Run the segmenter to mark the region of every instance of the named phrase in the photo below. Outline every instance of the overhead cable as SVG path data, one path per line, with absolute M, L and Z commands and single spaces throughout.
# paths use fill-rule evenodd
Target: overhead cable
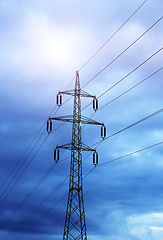
M 127 48 L 119 55 L 110 63 L 103 69 L 93 78 L 83 86 L 83 88 L 89 83 L 102 72 L 117 59 L 126 51 L 134 44 L 146 33 L 152 28 L 161 20 L 162 20 L 163 17 L 162 17 L 156 22 L 145 32 L 136 40 Z M 127 20 L 117 31 L 113 34 L 114 36 L 117 32 L 118 31 L 119 31 L 126 22 L 134 15 L 147 0 L 145 1 L 141 4 L 141 5 Z M 25 152 L 20 160 L 12 171 L 9 175 L 4 182 L 1 187 L 4 185 L 15 169 L 25 154 L 26 152 Z M 100 50 L 109 40 L 94 54 L 96 55 L 99 50 L 100 52 Z M 73 78 L 69 85 L 71 84 L 71 82 L 75 79 Z M 33 142 L 29 145 L 32 146 L 30 145 L 34 142 L 32 141 Z M 84 67 L 83 65 L 82 69 Z M 29 149 L 25 150 L 27 151 Z M 88 61 L 90 61 L 89 59 Z
M 35 136 L 30 144 L 20 159 L 16 164 L 15 166 L 8 176 L 2 184 L 0 188 L 1 189 L 10 177 L 15 170 L 16 168 L 19 164 L 29 149 L 32 145 L 39 134 L 43 128 L 45 124 L 45 121 L 42 126 L 37 133 L 36 136 Z M 56 107 L 56 105 L 51 112 L 50 115 L 52 114 Z M 2 195 L 1 196 L 2 198 Z
M 113 134 L 112 134 L 98 142 L 92 145 L 93 146 L 102 142 L 120 133 L 138 124 L 146 120 L 150 119 L 150 118 L 155 116 L 163 112 L 163 108 L 161 108 L 161 109 L 151 114 L 146 117 L 145 117 L 138 121 L 120 130 Z
M 17 207 L 8 217 L 1 225 L 2 227 L 0 229 L 1 231 L 7 223 L 11 220 L 18 211 L 35 191 L 40 185 L 47 176 L 56 165 L 57 164 L 53 164 L 50 168 L 46 173 L 35 186 L 30 192 L 22 201 Z M 23 223 L 40 207 L 58 188 L 68 179 L 69 175 L 52 191 L 42 202 L 42 203 L 39 204 L 28 216 L 7 235 L 4 239 L 5 239 L 13 232 Z M 59 161 L 59 163 L 64 161 L 70 157 L 66 157 L 68 158 L 65 158 Z M 83 162 L 88 158 L 91 153 L 89 153 L 87 157 L 86 156 L 84 160 L 83 161 Z M 60 154 L 63 155 L 63 154 L 64 153 Z
M 128 129 L 146 120 L 147 120 L 152 117 L 158 115 L 158 114 L 163 112 L 163 108 L 155 112 L 140 120 L 124 128 L 113 134 L 98 142 L 97 142 L 91 146 L 91 147 L 95 145 L 97 145 L 95 149 L 97 149 L 97 148 L 103 141 L 108 139 Z M 7 223 L 15 214 L 25 202 L 31 195 L 31 191 L 30 194 L 28 198 L 25 198 L 25 201 L 23 200 L 20 205 L 20 207 L 18 206 L 13 212 L 3 223 L 4 223 L 3 227 L 1 229 L 7 224 Z M 85 158 L 86 159 L 91 153 Z M 92 168 L 91 172 L 93 170 Z M 48 195 L 51 196 L 51 195 L 52 194 Z M 23 223 L 25 221 L 24 219 Z
M 103 163 L 100 164 L 96 167 L 99 167 L 112 162 L 119 160 L 124 158 L 138 153 L 146 150 L 157 146 L 163 144 L 163 141 L 152 145 L 139 150 L 135 151 L 131 153 L 129 153 L 123 156 L 113 159 Z
M 102 97 L 102 96 L 106 94 L 106 93 L 112 89 L 121 82 L 134 72 L 148 61 L 156 55 L 161 51 L 163 50 L 163 47 L 162 47 L 157 51 L 144 61 L 131 71 L 117 82 L 110 87 L 106 90 L 100 95 L 96 98 L 98 99 Z M 85 106 L 82 110 L 83 110 L 89 106 L 90 105 L 92 104 L 90 102 L 89 104 Z M 158 70 L 159 72 L 162 68 L 159 70 Z
M 19 164 L 22 160 L 25 155 L 28 151 L 36 139 L 43 128 L 45 126 L 46 122 L 47 121 L 45 121 L 42 126 L 39 130 L 38 132 L 26 150 L 22 156 L 16 164 L 15 166 L 10 173 L 6 179 L 5 179 L 0 188 L 1 189 L 5 184 L 15 170 Z M 3 192 L 0 197 L 1 198 L 8 188 L 18 173 L 20 171 L 21 167 L 19 169 L 10 182 Z M 20 165 L 23 166 L 27 159 L 30 155 L 36 146 L 39 140 L 37 140 L 36 144 L 34 146 L 23 163 L 24 164 Z M 54 107 L 49 115 L 50 117 L 53 114 L 53 116 L 55 115 L 58 110 L 58 107 L 56 111 L 54 114 L 53 113 L 56 108 L 57 106 L 56 104 L 55 107 Z M 66 89 L 67 90 L 75 78 L 75 75 L 70 82 Z M 63 105 L 71 99 L 71 97 L 69 98 L 64 102 L 63 102 L 62 106 Z M 41 134 L 42 135 L 38 138 L 40 139 L 44 132 L 44 130 Z
M 50 194 L 51 195 L 47 195 L 49 196 L 45 198 L 32 212 L 21 222 L 9 233 L 2 239 L 4 240 L 5 239 L 10 235 L 20 226 L 35 212 L 44 202 L 45 204 L 45 202 L 58 188 L 67 180 L 69 176 L 63 180 Z
M 144 79 L 133 86 L 118 96 L 104 105 L 98 109 L 98 111 L 110 104 L 116 100 L 130 91 L 139 85 L 144 82 L 151 77 L 160 71 L 163 70 L 163 67 L 162 67 L 156 71 Z
M 111 135 L 105 138 L 104 140 L 106 140 L 126 130 L 138 124 L 139 123 L 140 123 L 160 113 L 162 113 L 163 109 L 163 108 L 155 112 L 140 120 L 126 127 Z M 100 141 L 92 145 L 93 146 L 99 144 L 103 142 L 103 140 Z M 156 73 L 162 69 L 162 68 L 160 69 L 154 73 L 149 76 L 148 78 L 152 76 Z M 137 85 L 146 80 L 147 78 L 143 80 L 137 84 Z M 136 86 L 135 84 L 134 88 Z
M 1 224 L 0 226 L 1 226 L 0 230 L 2 230 L 4 227 L 18 211 L 25 203 L 37 189 L 42 183 L 54 168 L 56 165 L 56 163 L 54 163 L 47 171 L 43 176 L 32 189 L 21 202 L 12 212 Z M 67 157 L 59 161 L 59 163 L 63 161 L 64 161 L 70 157 Z M 62 151 L 64 152 L 60 155 L 62 156 L 65 151 Z
M 49 135 L 47 135 L 47 136 L 42 143 L 36 152 L 26 166 L 22 172 L 17 179 L 8 192 L 0 203 L 0 205 L 1 205 L 12 190 L 21 177 L 28 167 L 34 158 L 41 148 L 47 139 Z
M 154 76 L 154 75 L 162 70 L 163 70 L 163 67 L 162 67 L 156 71 L 141 81 L 139 82 L 138 83 L 127 90 L 119 95 L 118 96 L 107 103 L 105 104 L 101 107 L 95 112 L 91 115 L 90 119 L 92 119 L 92 118 L 94 115 L 96 113 L 105 107 L 121 97 L 133 89 L 138 86 L 142 83 L 144 82 L 151 77 Z M 84 109 L 90 105 L 89 103 Z M 85 124 L 82 129 L 87 125 Z
M 44 130 L 39 138 L 35 144 L 30 152 L 27 156 L 22 164 L 19 168 L 14 176 L 8 185 L 3 192 L 1 196 L 2 197 L 13 181 L 23 166 L 32 152 L 36 146 L 43 135 L 45 131 L 46 130 Z M 2 203 L 1 201 L 0 205 Z
M 30 227 L 23 233 L 17 238 L 15 239 L 18 240 L 19 239 L 26 233 L 34 226 L 44 217 L 56 206 L 69 194 L 67 193 L 56 203 L 43 215 Z
M 148 1 L 146 0 L 135 10 L 125 22 L 117 29 L 105 43 L 92 55 L 93 56 L 89 58 L 89 60 L 78 70 L 80 71 L 90 62 L 101 49 L 115 36 L 126 23 L 135 15 L 135 13 Z
M 131 47 L 139 40 L 150 30 L 158 23 L 163 19 L 163 17 L 160 18 L 152 25 L 142 34 L 133 42 L 124 50 L 115 58 L 108 64 L 99 72 L 91 79 L 84 85 L 83 85 L 82 89 L 86 86 L 92 81 L 106 69 L 121 56 Z
M 160 49 L 153 54 L 143 62 L 130 72 L 124 77 L 112 86 L 109 88 L 103 93 L 97 98 L 99 98 L 105 94 L 121 82 L 130 75 L 143 65 L 153 57 L 161 51 L 163 50 L 163 47 L 160 48 Z
M 1 205 L 12 190 L 21 177 L 24 173 L 37 154 L 40 149 L 43 145 L 47 139 L 49 135 L 49 133 L 45 138 L 41 145 L 32 158 L 25 168 L 16 181 L 10 189 L 6 195 L 0 203 L 0 205 Z M 3 192 L 1 196 L 2 197 L 9 187 L 20 171 L 21 169 L 24 165 L 27 160 L 38 143 L 42 136 L 45 132 L 46 131 L 44 128 L 44 130 L 39 138 L 32 149 L 28 155 L 25 159 L 21 166 L 19 168 L 14 176 Z M 53 130 L 53 132 L 55 131 L 64 125 L 66 123 L 62 123 L 62 124 L 57 127 L 57 128 Z M 69 101 L 71 97 L 67 99 L 63 104 L 64 104 Z M 58 108 L 53 116 L 55 115 L 59 108 Z M 44 124 L 45 126 L 45 123 Z
M 129 156 L 131 156 L 138 153 L 146 150 L 157 146 L 163 144 L 163 140 L 162 142 L 157 143 L 149 146 L 142 149 L 137 150 L 137 151 L 132 152 L 122 156 L 108 161 L 98 165 L 97 166 L 92 168 L 85 176 L 83 179 L 85 179 L 92 171 L 98 167 L 102 166 L 106 164 L 108 164 L 115 161 L 125 158 Z M 19 239 L 25 234 L 34 226 L 45 216 L 55 207 L 69 194 L 67 193 L 56 203 L 43 215 L 33 224 L 23 233 L 15 240 L 18 240 Z

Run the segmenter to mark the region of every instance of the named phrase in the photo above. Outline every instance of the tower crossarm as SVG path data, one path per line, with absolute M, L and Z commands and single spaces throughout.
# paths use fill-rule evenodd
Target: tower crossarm
M 76 93 L 74 89 L 73 90 L 61 91 L 58 92 L 58 95 L 64 94 L 67 95 L 76 96 L 76 95 L 81 97 L 85 97 L 96 98 L 96 96 L 94 95 L 92 95 L 81 89 L 77 92 L 79 93 Z
M 96 121 L 87 117 L 83 116 L 82 115 L 80 119 L 75 119 L 74 120 L 73 115 L 65 115 L 67 116 L 62 116 L 53 118 L 49 118 L 49 120 L 56 120 L 66 122 L 75 123 L 88 124 L 99 125 L 104 126 L 104 124 Z
M 58 148 L 72 150 L 89 151 L 96 152 L 96 150 L 91 148 L 85 144 L 83 143 L 81 143 L 80 148 L 76 146 L 75 146 L 71 143 L 69 143 L 67 144 L 62 145 L 55 147 Z

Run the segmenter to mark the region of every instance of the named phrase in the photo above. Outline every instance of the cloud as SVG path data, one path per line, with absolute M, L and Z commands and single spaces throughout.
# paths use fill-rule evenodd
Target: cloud
M 163 231 L 163 228 L 155 227 L 150 227 L 152 230 L 157 231 Z
M 1 231 L 1 239 L 8 234 L 26 218 L 27 218 L 7 239 L 15 239 L 25 232 L 22 239 L 62 239 L 67 200 L 67 196 L 61 201 L 62 197 L 68 192 L 68 180 L 61 184 L 64 179 L 69 176 L 70 164 L 70 151 L 60 151 L 60 162 L 46 175 L 53 164 L 53 151 L 56 146 L 71 142 L 72 125 L 68 123 L 58 128 L 62 122 L 53 121 L 53 129 L 58 129 L 48 136 L 46 132 L 46 120 L 56 112 L 56 116 L 72 114 L 73 98 L 50 114 L 55 105 L 57 91 L 65 90 L 75 74 L 87 61 L 124 22 L 143 1 L 132 2 L 126 0 L 121 3 L 113 1 L 64 1 L 12 1 L 8 0 L 0 2 L 0 32 L 1 36 L 0 45 L 0 69 L 1 73 L 0 82 L 0 143 L 1 166 L 0 183 L 4 182 L 29 146 L 21 161 L 2 187 L 0 195 L 5 191 L 1 201 L 8 194 L 1 206 L 0 224 L 9 216 L 44 176 L 42 183 L 11 219 Z M 84 179 L 84 197 L 88 238 L 95 240 L 103 239 L 110 240 L 121 240 L 162 239 L 162 144 L 152 148 L 96 168 Z M 148 80 L 96 113 L 92 118 L 106 125 L 108 136 L 122 129 L 162 108 L 162 70 Z M 83 67 L 79 73 L 82 86 L 90 80 L 116 57 L 137 38 L 162 16 L 162 1 L 151 2 L 147 1 L 144 5 L 122 29 L 99 52 L 90 62 Z M 97 97 L 148 58 L 162 46 L 162 21 L 157 25 L 140 40 L 100 74 L 83 89 Z M 99 156 L 99 164 L 110 161 L 127 154 L 162 141 L 162 113 L 104 141 L 97 149 Z M 99 108 L 134 85 L 162 67 L 162 51 L 99 99 Z M 101 139 L 99 126 L 86 125 L 82 132 L 82 141 L 90 146 Z M 92 154 L 87 158 L 87 151 L 83 156 L 83 177 L 94 167 L 92 163 Z M 89 118 L 93 113 L 92 104 L 81 113 Z M 90 103 L 93 99 L 82 99 L 82 108 Z M 74 88 L 74 81 L 71 82 L 70 89 Z M 63 101 L 69 100 L 67 96 L 63 96 Z M 50 195 L 56 187 L 57 191 Z
M 160 231 L 162 231 L 162 228 L 160 227 L 151 227 L 150 224 L 156 224 L 160 225 L 160 218 L 162 217 L 162 213 L 150 213 L 152 214 L 139 215 L 131 217 L 128 220 L 128 224 L 133 226 L 133 234 L 138 235 L 136 236 L 140 236 L 143 234 L 141 233 L 145 234 L 144 236 L 144 240 L 145 239 L 156 239 L 156 236 L 159 238 L 157 239 L 161 239 L 162 237 L 162 235 Z M 159 229 L 160 235 L 156 235 L 155 236 L 155 231 L 158 231 Z M 143 232 L 145 233 L 141 232 L 144 231 L 144 227 L 145 225 L 146 232 Z M 149 238 L 147 238 L 148 235 L 146 235 L 148 232 L 149 236 Z M 143 239 L 143 238 L 140 237 L 140 239 Z M 150 231 L 148 230 L 149 228 L 150 230 Z

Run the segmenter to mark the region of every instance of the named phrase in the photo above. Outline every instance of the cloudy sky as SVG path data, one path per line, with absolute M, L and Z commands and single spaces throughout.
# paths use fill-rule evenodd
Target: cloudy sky
M 0 144 L 0 184 L 0 206 L 1 210 L 0 219 L 0 238 L 12 240 L 19 239 L 41 240 L 62 239 L 67 200 L 70 155 L 70 151 L 61 151 L 60 162 L 55 166 L 53 159 L 53 151 L 55 146 L 71 142 L 71 123 L 60 126 L 62 122 L 53 122 L 53 132 L 49 136 L 46 131 L 46 120 L 51 116 L 60 116 L 73 113 L 73 99 L 68 100 L 67 96 L 63 97 L 64 104 L 57 110 L 56 103 L 56 94 L 67 89 L 73 89 L 75 72 L 79 70 L 81 86 L 86 91 L 99 97 L 99 110 L 94 114 L 93 119 L 105 123 L 107 130 L 107 139 L 100 144 L 97 149 L 99 156 L 99 166 L 93 170 L 92 157 L 89 153 L 83 153 L 84 199 L 88 240 L 163 240 L 163 120 L 162 106 L 163 70 L 163 22 L 162 18 L 163 8 L 163 0 L 137 0 L 133 1 L 125 0 L 120 1 L 110 0 L 77 0 L 0 0 Z M 83 142 L 90 146 L 100 141 L 100 127 L 88 125 L 83 128 L 82 135 Z M 94 113 L 91 105 L 92 99 L 82 99 L 83 115 L 89 117 Z M 118 132 L 156 112 L 155 115 L 123 131 Z M 101 50 L 88 62 L 87 62 L 99 49 Z M 131 15 L 144 3 L 141 7 L 133 16 Z M 132 154 L 146 148 L 145 150 Z

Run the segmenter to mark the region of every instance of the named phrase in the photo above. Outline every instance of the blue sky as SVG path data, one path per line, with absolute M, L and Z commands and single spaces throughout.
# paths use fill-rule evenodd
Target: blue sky
M 81 1 L 31 0 L 0 0 L 0 115 L 0 156 L 1 172 L 0 176 L 1 190 L 0 207 L 1 239 L 7 239 L 14 240 L 20 238 L 33 240 L 38 239 L 57 240 L 62 239 L 67 200 L 69 168 L 70 160 L 70 151 L 65 151 L 60 158 L 60 162 L 55 166 L 30 197 L 25 199 L 31 191 L 53 165 L 53 151 L 56 145 L 62 145 L 71 142 L 71 124 L 67 123 L 48 136 L 45 130 L 47 119 L 56 112 L 56 94 L 67 89 L 77 70 L 79 70 L 80 80 L 84 90 L 98 97 L 117 82 L 124 78 L 121 82 L 105 94 L 99 98 L 99 110 L 94 114 L 93 119 L 105 123 L 107 130 L 107 137 L 161 109 L 163 100 L 162 89 L 163 70 L 156 72 L 163 67 L 163 56 L 161 48 L 163 47 L 162 16 L 163 2 L 159 0 L 147 0 L 139 10 L 93 58 L 88 64 L 84 65 L 90 58 L 132 14 L 143 2 L 139 0 L 133 1 L 125 0 L 121 1 L 105 0 L 100 1 L 86 0 Z M 97 149 L 99 156 L 99 165 L 84 180 L 84 198 L 88 240 L 157 240 L 161 240 L 163 236 L 163 205 L 162 201 L 163 177 L 163 155 L 162 144 L 123 158 L 120 157 L 163 141 L 163 128 L 162 113 L 161 113 L 103 141 Z M 86 125 L 83 130 L 82 135 L 83 142 L 90 146 L 101 140 L 99 126 Z M 57 110 L 56 116 L 72 114 L 73 104 L 72 98 Z M 88 153 L 83 153 L 83 176 L 93 169 L 92 156 L 87 157 Z M 94 77 L 158 20 L 160 20 L 147 33 L 95 78 Z M 102 107 L 141 81 L 146 78 L 148 79 L 105 107 Z M 94 112 L 91 105 L 82 111 L 83 116 L 91 117 Z M 82 108 L 90 103 L 93 99 L 82 99 Z M 127 77 L 124 77 L 149 58 L 150 59 Z M 99 166 L 101 164 L 118 158 L 121 159 Z M 62 123 L 54 122 L 54 130 Z M 73 90 L 74 80 L 68 88 Z M 4 226 L 5 221 L 12 216 Z M 63 101 L 68 99 L 65 95 Z M 9 175 L 16 165 L 15 170 Z M 24 204 L 20 207 L 25 198 Z M 19 210 L 15 211 L 19 205 Z

